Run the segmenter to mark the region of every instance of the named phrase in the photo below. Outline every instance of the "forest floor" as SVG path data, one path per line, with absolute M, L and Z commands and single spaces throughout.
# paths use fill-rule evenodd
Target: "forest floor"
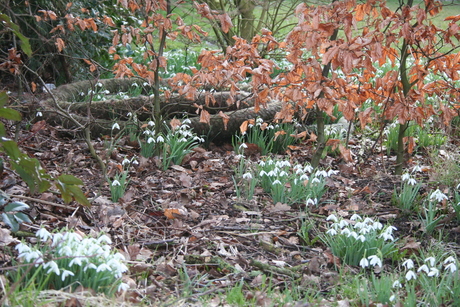
M 91 235 L 103 233 L 109 234 L 115 247 L 125 256 L 129 264 L 129 276 L 125 280 L 132 288 L 116 303 L 164 306 L 201 306 L 204 299 L 209 306 L 230 305 L 226 299 L 232 289 L 245 283 L 241 290 L 247 302 L 259 306 L 282 305 L 277 297 L 286 289 L 296 289 L 305 293 L 306 301 L 291 302 L 292 306 L 331 305 L 342 301 L 331 293 L 333 289 L 343 282 L 338 271 L 357 272 L 359 268 L 342 265 L 319 239 L 326 229 L 326 219 L 332 212 L 348 219 L 354 212 L 364 216 L 376 217 L 383 223 L 390 223 L 395 226 L 400 251 L 415 252 L 435 239 L 424 234 L 419 221 L 411 216 L 403 215 L 392 203 L 392 195 L 401 182 L 400 177 L 392 174 L 394 160 L 381 153 L 372 154 L 366 158 L 355 156 L 356 163 L 346 163 L 339 157 L 326 157 L 321 163 L 324 169 L 339 170 L 338 174 L 327 178 L 327 191 L 317 206 L 274 204 L 262 190 L 257 190 L 253 201 L 237 199 L 233 180 L 234 170 L 239 160 L 230 144 L 212 145 L 207 149 L 199 148 L 187 156 L 182 164 L 163 171 L 158 167 L 158 158 L 141 158 L 138 149 L 122 143 L 109 155 L 104 140 L 95 140 L 94 144 L 99 155 L 107 158 L 108 173 L 113 175 L 119 168 L 123 159 L 135 157 L 139 164 L 130 167 L 128 191 L 118 203 L 111 202 L 109 187 L 83 141 L 77 137 L 63 137 L 58 128 L 44 125 L 39 131 L 22 131 L 18 138 L 21 148 L 31 156 L 39 159 L 45 169 L 52 175 L 71 174 L 83 180 L 83 190 L 92 204 L 90 208 L 78 206 L 75 202 L 65 206 L 57 193 L 48 192 L 38 195 L 30 196 L 27 187 L 7 166 L 1 178 L 1 189 L 10 195 L 29 196 L 35 200 L 24 201 L 32 208 L 28 213 L 34 221 L 34 225 L 23 225 L 22 229 L 34 233 L 41 225 L 50 230 L 67 227 Z M 408 166 L 420 165 L 424 167 L 421 194 L 426 194 L 431 183 L 447 172 L 441 164 L 435 164 L 427 153 L 413 155 Z M 460 253 L 460 230 L 456 221 L 446 221 L 442 226 L 444 243 L 448 248 Z M 293 162 L 303 163 L 310 160 L 314 148 L 305 142 L 283 155 Z M 308 242 L 302 239 L 299 232 L 305 222 L 311 223 Z M 455 146 L 449 144 L 440 154 L 454 153 Z M 3 255 L 4 265 L 11 264 L 11 257 Z M 257 153 L 247 158 L 255 161 L 262 159 Z M 390 265 L 384 264 L 384 269 L 391 269 Z

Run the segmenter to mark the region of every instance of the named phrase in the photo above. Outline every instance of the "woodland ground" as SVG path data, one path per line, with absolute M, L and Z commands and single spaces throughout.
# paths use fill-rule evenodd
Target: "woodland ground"
M 444 246 L 460 255 L 460 239 L 458 223 L 452 220 L 442 224 L 436 237 L 427 236 L 422 230 L 420 222 L 411 216 L 403 215 L 391 202 L 393 192 L 400 184 L 400 177 L 392 175 L 393 159 L 380 152 L 355 157 L 355 163 L 344 163 L 340 157 L 325 157 L 321 167 L 340 171 L 326 181 L 328 189 L 318 206 L 275 204 L 260 189 L 252 201 L 237 199 L 232 178 L 238 159 L 230 144 L 200 148 L 188 156 L 182 165 L 170 167 L 167 171 L 160 171 L 156 158 L 146 159 L 140 157 L 138 149 L 122 142 L 111 155 L 108 163 L 109 173 L 114 173 L 125 157 L 136 157 L 140 165 L 130 167 L 128 193 L 117 203 L 111 203 L 109 187 L 83 141 L 76 135 L 63 134 L 58 127 L 46 126 L 36 132 L 21 128 L 18 140 L 21 148 L 31 156 L 37 157 L 48 172 L 56 176 L 63 173 L 74 175 L 84 181 L 83 190 L 92 203 L 92 208 L 79 207 L 75 204 L 64 205 L 58 195 L 49 192 L 34 196 L 29 200 L 20 199 L 31 206 L 30 215 L 34 221 L 34 225 L 24 225 L 22 229 L 33 232 L 42 225 L 51 230 L 66 227 L 89 234 L 106 233 L 110 235 L 116 248 L 124 253 L 130 264 L 129 281 L 132 288 L 123 299 L 126 303 L 166 306 L 201 306 L 204 298 L 206 305 L 228 304 L 224 297 L 243 280 L 245 284 L 241 291 L 246 299 L 259 306 L 284 305 L 276 300 L 285 289 L 296 290 L 313 305 L 327 306 L 342 300 L 333 294 L 333 289 L 348 281 L 341 278 L 339 271 L 357 272 L 359 268 L 342 265 L 317 238 L 325 229 L 325 218 L 334 211 L 345 218 L 355 213 L 365 216 L 377 217 L 383 223 L 390 222 L 396 227 L 400 250 L 414 252 L 436 241 L 444 242 Z M 458 140 L 452 140 L 435 156 L 423 151 L 413 155 L 408 166 L 417 164 L 425 167 L 421 194 L 426 194 L 431 182 L 450 174 L 443 161 L 442 153 L 458 153 Z M 30 196 L 26 186 L 7 166 L 1 178 L 1 189 L 12 195 Z M 314 148 L 306 142 L 283 155 L 292 161 L 303 163 L 310 160 Z M 304 242 L 298 234 L 301 224 L 307 221 L 313 222 L 309 238 L 314 242 Z M 95 146 L 102 158 L 108 154 L 103 139 L 96 139 Z M 3 247 L 2 266 L 11 265 L 10 247 Z M 362 136 L 354 135 L 349 142 L 354 154 L 359 152 L 358 140 Z M 256 153 L 248 157 L 255 161 L 261 159 L 260 154 Z M 284 270 L 278 266 L 282 263 L 295 270 Z M 391 269 L 391 264 L 384 264 L 383 270 Z M 310 306 L 299 301 L 296 306 Z M 271 286 L 261 276 L 267 276 Z M 87 298 L 79 301 L 84 305 Z

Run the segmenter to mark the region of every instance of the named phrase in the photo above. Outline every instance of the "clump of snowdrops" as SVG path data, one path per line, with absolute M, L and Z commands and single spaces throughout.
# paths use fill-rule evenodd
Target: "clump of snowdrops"
M 55 233 L 48 232 L 44 227 L 36 232 L 38 242 L 32 246 L 24 242 L 16 244 L 16 249 L 19 253 L 18 258 L 20 264 L 17 271 L 17 275 L 10 274 L 14 281 L 19 281 L 23 288 L 28 288 L 32 285 L 37 289 L 60 289 L 69 288 L 74 289 L 79 286 L 110 295 L 118 291 L 127 290 L 128 285 L 122 282 L 121 277 L 128 269 L 123 255 L 112 250 L 110 246 L 112 240 L 106 235 L 102 235 L 97 238 L 83 237 L 78 233 L 66 230 Z

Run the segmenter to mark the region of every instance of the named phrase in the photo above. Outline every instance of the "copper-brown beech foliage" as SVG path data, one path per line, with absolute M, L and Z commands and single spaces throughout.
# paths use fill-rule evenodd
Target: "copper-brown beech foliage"
M 446 18 L 449 23 L 447 29 L 440 29 L 432 23 L 431 18 L 437 15 L 442 8 L 442 3 L 434 0 L 426 0 L 420 5 L 414 5 L 412 0 L 400 1 L 400 7 L 395 11 L 390 10 L 384 1 L 372 0 L 358 3 L 354 0 L 343 0 L 324 5 L 299 4 L 295 10 L 298 22 L 282 41 L 276 41 L 269 29 L 263 29 L 249 41 L 233 36 L 235 43 L 223 52 L 203 50 L 198 58 L 202 69 L 193 71 L 193 76 L 177 74 L 171 83 L 171 90 L 194 100 L 198 95 L 205 94 L 209 104 L 213 104 L 213 97 L 207 89 L 229 88 L 232 94 L 238 93 L 242 81 L 249 77 L 256 108 L 265 107 L 272 99 L 283 101 L 283 107 L 274 120 L 290 122 L 296 114 L 302 118 L 313 113 L 317 120 L 317 148 L 311 163 L 317 167 L 326 143 L 324 132 L 324 120 L 326 116 L 333 117 L 332 111 L 336 105 L 348 121 L 358 121 L 362 128 L 374 121 L 382 122 L 396 119 L 399 124 L 399 131 L 396 173 L 402 173 L 405 149 L 411 150 L 411 140 L 403 137 L 410 121 L 422 126 L 430 116 L 438 116 L 447 125 L 455 114 L 451 106 L 459 100 L 459 93 L 453 84 L 459 77 L 460 62 L 459 43 L 459 15 Z M 197 43 L 206 32 L 196 25 L 185 25 L 181 17 L 174 13 L 174 5 L 181 5 L 182 1 L 158 0 L 119 0 L 121 6 L 144 13 L 144 22 L 140 25 L 127 25 L 113 31 L 113 45 L 109 51 L 118 62 L 113 69 L 117 77 L 141 76 L 155 86 L 155 102 L 159 101 L 160 90 L 159 86 L 160 70 L 166 68 L 167 59 L 163 55 L 167 41 L 181 35 Z M 205 2 L 193 2 L 197 12 L 204 18 L 214 19 L 225 33 L 233 26 L 230 19 L 226 14 L 211 9 Z M 144 54 L 149 64 L 135 63 L 132 58 L 116 55 L 118 43 L 124 44 L 140 44 L 148 46 Z M 261 56 L 261 50 L 282 52 L 292 65 L 285 71 L 273 78 L 274 62 Z M 70 20 L 73 25 L 94 30 L 94 24 L 89 20 Z M 363 103 L 370 100 L 382 110 L 377 114 L 372 108 L 362 109 Z M 378 67 L 390 62 L 393 68 L 381 75 L 377 74 Z M 352 157 L 348 148 L 340 146 L 343 156 L 347 161 Z M 201 121 L 209 121 L 209 115 L 201 108 Z M 231 96 L 228 101 L 229 105 L 236 102 Z M 167 89 L 164 93 L 167 98 L 172 93 Z M 63 48 L 62 42 L 57 41 L 58 49 Z M 157 107 L 154 116 L 160 116 Z M 427 78 L 435 74 L 439 78 Z M 222 120 L 228 120 L 223 113 Z

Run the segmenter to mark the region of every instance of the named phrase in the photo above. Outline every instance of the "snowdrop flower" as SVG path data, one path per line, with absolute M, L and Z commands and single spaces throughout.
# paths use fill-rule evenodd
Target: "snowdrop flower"
M 118 123 L 114 123 L 112 126 L 112 130 L 116 129 L 120 130 L 120 127 Z
M 112 186 L 121 186 L 120 182 L 117 180 L 115 180 L 112 182 Z
M 436 259 L 433 257 L 429 257 L 425 259 L 424 262 L 429 262 L 430 266 L 434 267 L 433 266 L 435 265 Z
M 98 87 L 103 87 L 103 84 L 100 82 L 98 82 L 98 84 L 97 82 L 95 86 Z
M 266 162 L 262 160 L 259 162 L 259 166 L 264 167 L 266 163 L 264 163 Z
M 106 95 L 110 94 L 110 91 L 108 90 L 106 90 L 102 92 Z
M 342 220 L 337 224 L 341 227 L 339 228 L 343 228 L 349 225 L 349 224 L 346 220 Z
M 365 258 L 365 257 L 361 259 L 359 265 L 363 268 L 365 268 L 369 266 L 369 262 L 367 258 Z
M 429 270 L 428 266 L 424 264 L 425 265 L 420 266 L 417 271 L 418 272 L 424 271 L 424 272 L 428 274 L 430 270 Z
M 308 200 L 307 198 L 306 204 L 307 206 L 311 205 L 315 205 L 316 206 L 318 202 L 319 201 L 315 198 L 313 199 L 309 198 Z
M 304 174 L 300 176 L 299 180 L 300 180 L 304 181 L 309 179 L 309 177 L 305 174 Z
M 366 241 L 366 238 L 362 235 L 360 235 L 354 238 L 357 240 L 360 240 L 362 242 Z M 353 236 L 354 231 L 352 234 Z
M 108 271 L 112 271 L 112 269 L 107 263 L 103 263 L 101 264 L 97 267 L 96 272 Z
M 314 178 L 313 178 L 311 182 L 314 183 L 320 183 L 321 181 L 316 177 Z
M 456 265 L 453 263 L 449 263 L 445 268 L 446 272 L 447 270 L 450 271 L 452 273 L 454 273 L 457 269 Z
M 32 250 L 31 249 L 28 245 L 23 243 L 18 243 L 20 244 L 17 244 L 15 248 L 19 253 L 20 255 L 19 254 L 20 259 L 22 257 L 21 254 L 28 253 Z
M 132 112 L 128 112 L 127 115 L 129 117 L 131 117 L 132 116 Z
M 409 173 L 404 173 L 401 178 L 403 180 L 401 181 L 406 181 L 410 179 L 411 178 Z
M 415 271 L 410 270 L 406 273 L 405 277 L 407 281 L 411 281 L 409 280 L 413 279 L 415 280 L 417 278 L 415 273 L 413 272 Z
M 42 117 L 42 115 L 43 117 L 42 112 L 39 111 L 36 113 L 36 117 Z
M 382 238 L 383 236 L 384 240 L 385 241 L 394 241 L 394 237 L 390 234 L 386 232 L 384 232 L 380 234 L 379 238 Z
M 102 243 L 112 244 L 112 240 L 106 235 L 105 234 L 101 236 L 95 241 L 99 244 Z
M 436 201 L 440 202 L 449 198 L 438 189 L 437 190 L 433 192 L 430 196 L 430 200 L 436 199 Z
M 245 179 L 252 179 L 252 174 L 248 172 L 248 173 L 243 174 L 242 178 L 243 177 Z
M 326 171 L 322 170 L 321 171 L 317 171 L 315 174 L 315 177 L 319 177 L 320 176 L 324 177 L 328 177 L 328 173 Z
M 348 236 L 346 237 L 350 237 L 352 233 L 351 232 L 348 228 L 344 228 L 343 230 L 342 228 L 341 234 L 346 235 Z
M 61 278 L 63 282 L 65 280 L 67 276 L 73 276 L 75 275 L 72 271 L 64 270 L 62 272 Z
M 449 256 L 449 257 L 445 259 L 443 263 L 445 264 L 450 263 L 455 263 L 456 261 L 456 260 L 453 256 Z
M 350 219 L 352 221 L 358 220 L 362 220 L 361 216 L 357 214 L 353 214 Z
M 45 269 L 49 267 L 49 271 L 48 269 L 47 274 L 51 274 L 49 273 L 53 272 L 57 275 L 60 275 L 60 271 L 58 265 L 55 261 L 49 261 L 43 265 L 44 270 Z
M 37 231 L 36 236 L 40 238 L 42 242 L 46 242 L 48 239 L 52 238 L 52 235 L 43 227 Z
M 377 255 L 373 255 L 368 257 L 370 264 L 371 265 L 375 267 L 376 266 L 382 267 L 382 261 Z
M 281 185 L 283 184 L 279 181 L 281 180 L 276 179 L 278 180 L 276 180 L 271 184 L 276 185 Z
M 439 275 L 439 271 L 436 267 L 432 267 L 430 270 L 430 271 L 427 275 L 430 277 L 438 277 Z
M 337 217 L 333 214 L 329 215 L 326 219 L 326 221 L 330 221 L 331 220 L 335 222 L 339 222 L 338 221 Z
M 395 288 L 401 288 L 402 286 L 402 284 L 397 280 L 394 282 L 393 283 L 392 287 Z
M 412 260 L 410 259 L 408 259 L 404 261 L 402 265 L 408 270 L 412 269 L 413 267 L 414 269 L 414 264 Z
M 149 137 L 147 141 L 148 144 L 155 143 L 155 139 L 153 137 Z
M 304 172 L 309 173 L 311 173 L 313 171 L 313 167 L 311 165 L 307 165 L 306 167 L 305 165 Z
M 260 171 L 259 175 L 260 177 L 265 176 L 268 174 L 263 170 L 261 171 Z
M 163 143 L 164 141 L 164 139 L 160 134 L 157 138 L 157 142 L 159 143 Z
M 152 121 L 149 121 L 148 124 L 148 126 L 154 127 L 155 125 L 156 124 Z
M 82 258 L 80 257 L 74 257 L 70 262 L 68 266 L 71 267 L 75 264 L 76 265 L 81 267 L 82 265 Z
M 372 224 L 372 228 L 375 230 L 380 230 L 384 227 L 383 226 L 380 222 L 375 222 Z
M 119 285 L 117 290 L 118 292 L 123 291 L 127 291 L 129 289 L 129 285 L 126 283 L 120 283 L 120 285 Z
M 327 173 L 327 176 L 330 177 L 331 175 L 335 175 L 339 172 L 336 170 L 335 170 L 330 169 Z
M 336 230 L 331 228 L 331 230 L 330 228 L 327 232 L 326 230 L 326 234 L 333 236 L 334 236 L 338 233 L 337 232 Z
M 122 162 L 122 164 L 123 166 L 130 163 L 130 160 L 126 158 L 124 158 Z

